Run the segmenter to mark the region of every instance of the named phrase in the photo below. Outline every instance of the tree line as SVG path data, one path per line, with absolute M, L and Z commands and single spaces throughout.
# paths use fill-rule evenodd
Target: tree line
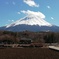
M 9 42 L 10 40 L 11 43 L 11 41 L 15 43 L 19 43 L 19 41 L 23 38 L 31 39 L 33 42 L 40 43 L 59 43 L 59 33 L 53 32 L 32 32 L 28 31 L 18 32 L 4 31 L 0 31 L 0 42 L 4 40 L 5 40 Z M 8 41 L 8 40 L 9 40 L 9 41 Z

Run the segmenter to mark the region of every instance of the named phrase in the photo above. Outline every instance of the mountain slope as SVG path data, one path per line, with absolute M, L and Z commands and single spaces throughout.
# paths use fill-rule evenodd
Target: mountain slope
M 15 22 L 6 26 L 2 27 L 0 27 L 0 30 L 15 31 L 18 31 L 16 32 L 23 31 L 27 31 L 25 30 L 32 31 L 37 31 L 35 32 L 40 31 L 48 31 L 59 32 L 59 27 L 57 26 L 52 25 L 43 19 L 46 17 L 40 17 L 44 15 L 40 14 L 40 15 L 37 14 L 33 14 L 35 13 L 31 14 L 30 14 L 23 18 L 19 20 L 18 20 Z
M 44 26 L 52 26 L 52 25 L 44 20 L 38 16 L 33 15 L 29 16 L 29 15 L 25 17 L 11 24 L 5 27 L 8 28 L 12 26 L 21 25 L 22 24 L 29 25 L 34 26 L 32 25 Z

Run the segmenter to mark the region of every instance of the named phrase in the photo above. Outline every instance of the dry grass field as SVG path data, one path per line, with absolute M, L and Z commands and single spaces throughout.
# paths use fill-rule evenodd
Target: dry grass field
M 51 50 L 47 48 L 0 48 L 0 59 L 59 59 L 59 52 Z

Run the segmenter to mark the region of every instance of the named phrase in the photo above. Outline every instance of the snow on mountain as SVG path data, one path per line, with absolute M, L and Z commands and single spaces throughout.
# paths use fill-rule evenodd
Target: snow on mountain
M 23 31 L 27 31 L 25 30 L 37 32 L 38 31 L 47 31 L 45 32 L 50 31 L 55 32 L 59 32 L 59 27 L 57 26 L 52 25 L 46 21 L 45 20 L 45 15 L 40 12 L 35 12 L 28 10 L 26 11 L 22 10 L 24 11 L 20 11 L 28 16 L 25 17 L 20 19 L 15 22 L 13 22 L 13 23 L 3 27 L 0 27 L 0 30 L 12 31 L 16 32 Z
M 27 25 L 32 25 L 30 26 L 34 25 L 45 26 L 53 26 L 51 24 L 44 20 L 45 16 L 40 12 L 36 13 L 38 12 L 29 11 L 32 13 L 30 14 L 29 14 L 25 17 L 11 24 L 5 27 L 7 28 L 13 26 L 24 24 Z M 23 10 L 23 12 L 24 12 L 24 11 Z

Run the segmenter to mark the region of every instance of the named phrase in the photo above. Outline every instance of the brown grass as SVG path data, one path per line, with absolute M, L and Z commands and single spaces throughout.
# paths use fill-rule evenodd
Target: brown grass
M 7 48 L 1 49 L 0 47 L 0 59 L 59 59 L 59 52 L 55 51 L 45 48 Z

